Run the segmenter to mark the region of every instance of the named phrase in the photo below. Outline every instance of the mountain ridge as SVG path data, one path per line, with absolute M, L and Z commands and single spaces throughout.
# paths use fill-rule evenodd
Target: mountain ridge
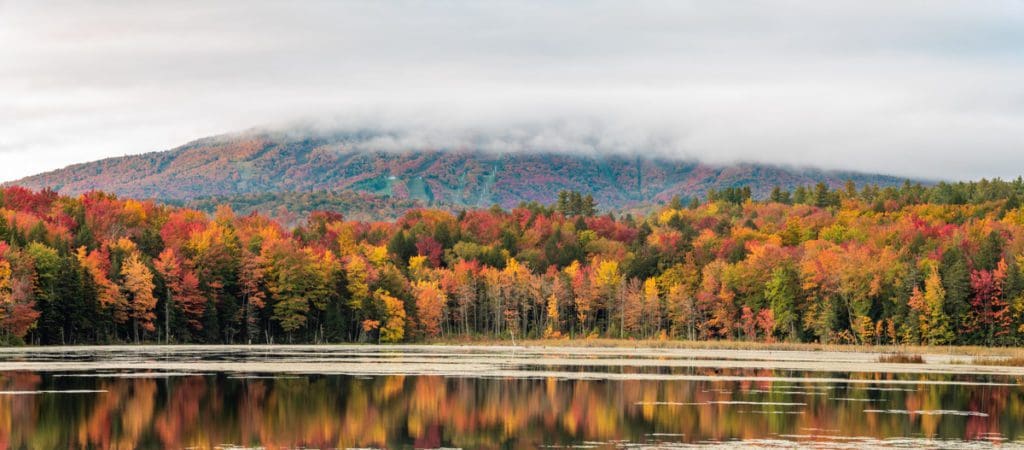
M 366 150 L 361 147 L 372 137 L 372 133 L 320 134 L 253 131 L 200 138 L 173 149 L 104 159 L 74 165 L 5 183 L 36 189 L 51 188 L 63 194 L 74 195 L 97 189 L 123 196 L 180 202 L 209 197 L 248 196 L 267 193 L 331 191 L 353 191 L 434 205 L 460 207 L 513 206 L 523 201 L 554 202 L 560 190 L 573 190 L 593 195 L 603 209 L 616 209 L 678 197 L 703 197 L 708 190 L 748 185 L 756 198 L 765 198 L 775 185 L 785 189 L 822 182 L 836 189 L 850 179 L 858 184 L 899 185 L 909 178 L 867 173 L 790 167 L 748 162 L 720 165 L 702 163 L 697 161 L 621 154 L 595 155 L 549 151 L 492 152 L 469 148 L 452 149 Z

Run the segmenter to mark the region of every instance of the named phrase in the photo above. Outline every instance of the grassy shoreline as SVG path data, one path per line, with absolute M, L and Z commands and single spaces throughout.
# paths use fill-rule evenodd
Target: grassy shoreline
M 830 346 L 807 344 L 770 345 L 730 342 L 677 342 L 610 340 L 529 340 L 525 341 L 485 340 L 464 340 L 414 344 L 174 345 L 146 345 L 10 348 L 0 349 L 0 371 L 26 370 L 45 371 L 91 371 L 108 370 L 145 371 L 157 369 L 173 372 L 242 372 L 436 375 L 440 374 L 521 377 L 533 377 L 546 372 L 561 377 L 568 376 L 634 379 L 691 379 L 695 377 L 750 377 L 760 379 L 769 373 L 724 374 L 720 371 L 755 369 L 817 373 L 869 373 L 943 375 L 968 374 L 1012 377 L 999 383 L 1024 384 L 1024 366 L 1020 358 L 991 354 L 991 349 L 957 348 L 961 353 L 936 353 L 934 348 Z M 671 373 L 645 372 L 643 368 L 669 368 Z M 591 370 L 592 366 L 619 368 L 609 372 L 603 369 Z M 927 351 L 921 354 L 905 353 L 910 349 Z M 684 373 L 671 372 L 676 368 L 687 368 Z M 951 382 L 956 380 L 933 380 L 929 382 Z
M 1024 358 L 1024 347 L 943 346 L 895 345 L 844 345 L 809 343 L 771 343 L 740 341 L 709 341 L 659 340 L 653 339 L 643 340 L 603 338 L 589 339 L 528 339 L 522 340 L 475 338 L 461 338 L 457 339 L 433 339 L 423 343 L 433 345 L 449 345 L 506 346 L 513 345 L 527 347 L 568 347 L 591 348 L 629 348 L 648 349 L 652 348 L 685 349 L 772 351 L 806 351 L 876 353 L 955 355 L 967 357 L 991 357 Z
M 776 351 L 833 352 L 867 353 L 890 354 L 895 353 L 910 354 L 955 355 L 970 357 L 1024 357 L 1024 347 L 943 346 L 905 345 L 859 345 L 781 342 L 770 343 L 745 341 L 700 341 L 676 340 L 597 338 L 523 339 L 501 339 L 478 337 L 459 337 L 455 338 L 436 338 L 423 341 L 388 344 L 367 342 L 319 343 L 272 343 L 269 347 L 350 345 L 381 346 L 406 346 L 431 345 L 517 347 L 560 347 L 626 349 L 691 349 L 714 350 Z M 184 346 L 204 348 L 244 346 L 248 344 L 219 344 L 144 342 L 134 343 L 129 342 L 112 344 L 56 345 L 41 346 L 29 345 L 12 345 L 0 346 L 0 350 L 6 349 L 93 348 Z M 264 346 L 266 343 L 253 343 L 254 346 Z

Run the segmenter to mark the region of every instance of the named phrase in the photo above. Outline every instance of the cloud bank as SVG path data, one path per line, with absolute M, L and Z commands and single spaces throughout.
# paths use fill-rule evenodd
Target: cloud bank
M 273 126 L 300 121 L 325 129 L 395 129 L 372 144 L 396 149 L 415 144 L 478 145 L 511 152 L 528 148 L 588 152 L 632 152 L 700 159 L 708 162 L 757 161 L 947 179 L 1018 176 L 1024 166 L 1024 2 L 911 1 L 883 4 L 850 1 L 820 2 L 587 1 L 527 2 L 315 1 L 289 2 L 250 0 L 153 2 L 8 0 L 0 5 L 0 179 L 6 180 L 83 161 L 170 148 L 196 138 L 262 125 Z

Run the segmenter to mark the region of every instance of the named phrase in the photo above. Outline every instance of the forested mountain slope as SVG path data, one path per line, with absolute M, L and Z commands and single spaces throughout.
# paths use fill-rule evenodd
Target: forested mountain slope
M 703 198 L 708 190 L 749 185 L 755 198 L 765 198 L 774 185 L 786 189 L 823 182 L 835 189 L 850 179 L 859 185 L 875 184 L 884 186 L 902 184 L 902 179 L 888 176 L 801 169 L 746 163 L 717 167 L 693 161 L 654 159 L 624 155 L 592 156 L 559 153 L 557 149 L 499 154 L 465 149 L 411 149 L 399 152 L 366 150 L 369 134 L 312 135 L 249 132 L 197 140 L 173 150 L 106 159 L 72 166 L 9 183 L 35 189 L 52 188 L 63 194 L 75 195 L 95 189 L 127 197 L 180 201 L 206 197 L 249 196 L 268 193 L 325 191 L 361 191 L 399 201 L 413 200 L 422 204 L 456 208 L 489 206 L 495 203 L 508 208 L 525 201 L 554 202 L 559 191 L 570 190 L 592 195 L 601 209 L 617 209 L 641 203 L 665 201 L 677 195 L 683 198 Z

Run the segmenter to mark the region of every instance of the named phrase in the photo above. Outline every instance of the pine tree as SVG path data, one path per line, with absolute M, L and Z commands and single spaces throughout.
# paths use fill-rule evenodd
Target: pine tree
M 819 182 L 815 185 L 813 199 L 813 204 L 818 207 L 827 207 L 832 204 L 830 191 L 827 185 L 823 182 Z
M 774 186 L 770 194 L 769 200 L 773 202 L 787 204 L 791 203 L 791 195 L 788 190 L 784 191 L 778 186 Z
M 944 311 L 949 318 L 953 329 L 964 330 L 968 327 L 968 322 L 970 307 L 971 283 L 970 272 L 967 261 L 959 247 L 952 247 L 944 252 L 939 267 L 939 273 L 946 296 L 946 300 L 944 304 Z M 961 344 L 966 343 L 966 336 L 962 333 L 955 333 L 953 342 Z
M 594 199 L 591 194 L 587 194 L 581 201 L 581 205 L 580 214 L 588 217 L 592 217 L 596 214 L 597 210 L 597 205 Z

